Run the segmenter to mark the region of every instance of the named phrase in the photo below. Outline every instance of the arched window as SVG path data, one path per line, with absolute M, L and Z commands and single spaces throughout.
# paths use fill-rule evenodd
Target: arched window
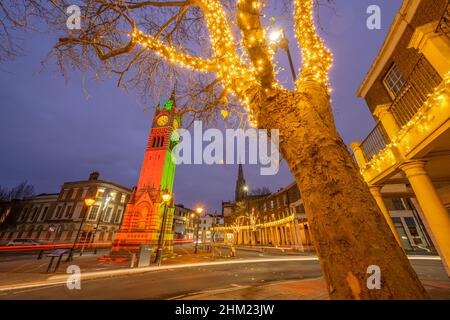
M 164 145 L 164 137 L 165 136 L 161 137 L 161 142 L 160 147 L 163 147 Z

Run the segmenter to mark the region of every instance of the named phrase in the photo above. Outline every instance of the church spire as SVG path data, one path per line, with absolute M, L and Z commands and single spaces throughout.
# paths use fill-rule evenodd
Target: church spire
M 245 181 L 244 175 L 243 168 L 242 164 L 239 164 L 237 182 L 236 180 L 235 199 L 236 202 L 244 200 L 247 195 L 248 190 L 246 189 L 248 188 Z

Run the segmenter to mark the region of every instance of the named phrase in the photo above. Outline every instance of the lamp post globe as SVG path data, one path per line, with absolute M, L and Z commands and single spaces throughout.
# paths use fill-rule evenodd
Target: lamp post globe
M 195 210 L 197 214 L 197 219 L 196 234 L 195 245 L 195 249 L 194 253 L 196 254 L 198 251 L 198 246 L 199 230 L 200 216 L 202 213 L 204 209 L 202 206 L 197 206 Z
M 161 264 L 162 257 L 163 245 L 165 234 L 166 225 L 167 207 L 170 202 L 172 198 L 172 194 L 169 192 L 167 188 L 162 192 L 161 197 L 162 201 L 164 204 L 164 210 L 161 224 L 161 228 L 158 241 L 158 246 L 156 255 L 156 259 L 155 259 L 158 266 L 162 265 Z

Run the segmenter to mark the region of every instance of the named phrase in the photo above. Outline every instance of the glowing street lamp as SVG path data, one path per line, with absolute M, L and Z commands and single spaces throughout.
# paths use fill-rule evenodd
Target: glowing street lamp
M 167 190 L 167 189 L 163 192 L 162 197 L 163 201 L 167 204 L 170 200 L 171 199 L 171 195 Z
M 165 234 L 166 225 L 167 207 L 170 202 L 172 198 L 172 194 L 166 189 L 162 193 L 161 197 L 164 204 L 164 209 L 163 218 L 161 224 L 161 228 L 158 241 L 158 247 L 156 257 L 156 262 L 159 267 L 161 264 L 162 257 L 163 245 Z
M 197 215 L 198 213 L 199 215 L 203 212 L 204 208 L 200 206 L 196 208 Z
M 278 42 L 279 40 L 282 36 L 282 34 L 280 30 L 274 30 L 270 33 L 269 38 L 269 40 L 272 42 Z
M 97 221 L 92 238 L 92 244 L 94 244 L 95 238 L 101 221 L 104 217 L 105 210 L 112 198 L 111 194 L 108 194 L 106 198 L 105 199 L 103 206 L 100 213 L 99 213 Z M 97 254 L 97 246 L 95 246 L 94 250 L 94 254 Z
M 197 254 L 198 248 L 198 244 L 199 230 L 200 216 L 202 213 L 204 209 L 202 206 L 197 206 L 197 208 L 195 210 L 197 214 L 197 219 L 196 236 L 195 249 L 194 253 Z
M 281 29 L 276 29 L 272 30 L 269 34 L 269 43 L 273 49 L 275 51 L 276 51 L 280 48 L 284 49 L 287 55 L 293 80 L 295 83 L 296 79 L 296 75 L 291 55 L 289 48 L 289 42 L 286 36 L 285 35 L 284 29 L 280 28 Z
M 84 201 L 85 205 L 88 207 L 92 206 L 95 202 L 95 199 L 91 198 L 86 198 Z
M 66 261 L 72 261 L 73 257 L 73 252 L 77 243 L 79 239 L 79 236 L 81 232 L 83 225 L 86 219 L 88 208 L 92 206 L 95 202 L 95 199 L 93 198 L 85 198 L 84 202 L 85 208 L 83 217 L 75 239 L 74 242 L 74 243 L 71 249 L 68 257 Z

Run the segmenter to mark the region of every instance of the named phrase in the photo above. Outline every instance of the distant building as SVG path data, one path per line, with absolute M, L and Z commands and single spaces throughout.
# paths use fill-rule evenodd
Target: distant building
M 249 196 L 238 202 L 222 202 L 222 212 L 225 222 L 224 227 L 219 227 L 215 229 L 225 234 L 225 241 L 240 245 L 271 246 L 295 249 L 301 251 L 314 249 L 312 236 L 309 229 L 309 224 L 297 184 L 294 182 L 274 193 L 265 195 Z M 411 189 L 404 184 L 399 183 L 383 189 L 384 200 L 406 250 L 411 251 L 434 251 L 433 245 L 430 240 L 420 217 L 420 208 Z M 209 225 L 207 220 L 204 225 Z
M 194 220 L 192 216 L 193 210 L 186 208 L 181 204 L 176 204 L 174 209 L 174 213 L 173 228 L 174 239 L 193 239 L 194 230 L 195 226 L 194 224 Z
M 99 175 L 96 171 L 89 175 L 89 180 L 70 182 L 64 183 L 59 194 L 43 194 L 17 201 L 0 204 L 0 213 L 6 216 L 0 227 L 0 241 L 22 238 L 40 240 L 53 243 L 64 243 L 74 241 L 82 220 L 85 219 L 80 239 L 81 242 L 111 242 L 121 222 L 125 206 L 131 194 L 131 190 L 118 184 L 108 181 L 98 179 Z M 95 203 L 88 209 L 84 206 L 84 201 L 87 197 L 95 199 Z
M 207 242 L 211 242 L 212 240 L 213 235 L 214 237 L 213 227 L 222 226 L 224 225 L 224 221 L 222 217 L 216 214 L 206 214 L 202 216 L 201 215 L 199 222 L 199 240 L 204 243 Z M 213 240 L 217 241 L 217 237 Z M 219 236 L 218 234 L 215 236 Z

